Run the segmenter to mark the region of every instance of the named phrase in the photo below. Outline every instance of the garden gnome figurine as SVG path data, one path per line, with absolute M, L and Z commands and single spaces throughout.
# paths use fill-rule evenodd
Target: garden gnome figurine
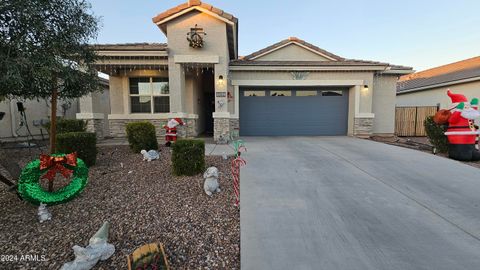
M 40 203 L 40 205 L 38 209 L 38 218 L 40 223 L 43 223 L 45 221 L 51 220 L 52 215 L 51 214 L 48 210 L 47 207 L 47 205 L 43 203 Z
M 141 150 L 141 154 L 143 155 L 143 159 L 144 161 L 147 160 L 149 162 L 156 159 L 159 159 L 159 155 L 158 151 L 153 150 L 149 150 L 148 152 L 145 150 Z
M 173 141 L 174 143 L 177 139 L 177 126 L 181 125 L 185 125 L 185 123 L 179 118 L 172 118 L 174 119 L 170 119 L 167 123 L 167 125 L 164 125 L 163 128 L 166 129 L 165 142 L 166 140 L 166 146 L 170 146 Z
M 219 184 L 218 181 L 219 173 L 217 168 L 215 167 L 210 167 L 205 171 L 204 176 L 204 180 L 205 178 L 204 185 L 204 189 L 205 193 L 209 196 L 212 196 L 213 192 L 220 192 Z
M 480 151 L 475 146 L 477 138 L 479 134 L 478 126 L 475 126 L 474 120 L 480 118 L 480 113 L 478 110 L 478 99 L 474 98 L 470 103 L 465 96 L 460 94 L 455 94 L 450 91 L 446 92 L 451 99 L 454 106 L 451 110 L 452 111 L 451 115 L 448 119 L 448 128 L 445 134 L 447 136 L 449 143 L 449 157 L 456 160 L 465 161 L 476 161 L 480 160 Z
M 75 256 L 75 260 L 71 262 L 65 263 L 60 270 L 88 270 L 94 267 L 96 263 L 100 260 L 105 260 L 112 256 L 115 251 L 115 247 L 107 242 L 108 238 L 109 223 L 105 221 L 103 225 L 89 241 L 89 245 L 85 248 L 75 245 L 73 248 Z

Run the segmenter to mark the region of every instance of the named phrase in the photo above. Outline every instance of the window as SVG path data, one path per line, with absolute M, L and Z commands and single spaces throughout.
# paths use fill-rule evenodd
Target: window
M 249 97 L 262 96 L 262 97 L 265 96 L 265 91 L 244 91 L 244 95 L 245 97 Z
M 309 96 L 317 96 L 317 91 L 313 90 L 307 90 L 303 91 L 297 90 L 296 92 L 296 96 L 304 97 Z
M 131 113 L 166 113 L 170 112 L 169 99 L 169 87 L 167 78 L 156 78 L 143 77 L 141 78 L 130 78 L 130 101 Z
M 333 90 L 329 90 L 325 91 L 322 91 L 322 96 L 343 96 L 343 91 L 339 90 L 341 91 Z
M 270 96 L 292 96 L 292 95 L 291 91 L 283 90 L 273 90 L 271 91 L 270 92 Z

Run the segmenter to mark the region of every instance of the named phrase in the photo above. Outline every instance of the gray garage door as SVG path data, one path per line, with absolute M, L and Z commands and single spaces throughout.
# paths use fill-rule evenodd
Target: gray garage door
M 249 88 L 240 90 L 240 135 L 245 136 L 283 136 L 306 135 L 346 135 L 347 131 L 348 111 L 348 89 L 297 89 L 293 90 L 289 89 L 265 89 Z

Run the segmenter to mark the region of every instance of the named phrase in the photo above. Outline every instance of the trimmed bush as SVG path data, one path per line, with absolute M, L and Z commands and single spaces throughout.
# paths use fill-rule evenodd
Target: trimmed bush
M 97 139 L 95 133 L 87 132 L 71 132 L 67 133 L 57 134 L 56 142 L 57 152 L 62 153 L 69 154 L 67 153 L 77 152 L 77 157 L 83 160 L 88 167 L 95 165 L 96 161 L 97 152 L 96 143 Z
M 172 159 L 173 171 L 175 175 L 185 175 L 190 176 L 198 174 L 203 172 L 205 168 L 205 145 L 204 141 L 198 140 L 179 140 L 171 146 L 173 150 Z
M 425 119 L 424 124 L 427 136 L 431 144 L 435 147 L 438 152 L 444 153 L 448 151 L 448 140 L 446 135 L 444 135 L 445 130 L 445 126 L 436 124 L 433 120 L 433 116 L 430 116 Z
M 144 121 L 145 122 L 138 122 L 128 123 L 126 127 L 126 131 L 130 147 L 135 153 L 140 153 L 141 150 L 158 150 L 158 142 L 156 136 L 155 127 L 152 123 Z
M 56 128 L 57 134 L 72 132 L 86 132 L 87 122 L 83 120 L 79 119 L 68 119 L 58 118 Z M 48 133 L 50 130 L 50 122 L 47 122 L 44 126 Z

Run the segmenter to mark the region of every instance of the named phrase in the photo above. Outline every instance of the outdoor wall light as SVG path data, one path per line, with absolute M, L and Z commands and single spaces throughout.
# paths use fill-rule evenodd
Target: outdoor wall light
M 218 78 L 218 84 L 222 86 L 224 85 L 224 79 L 223 75 L 220 75 Z
M 369 89 L 368 85 L 364 85 L 362 91 L 363 92 L 365 93 L 369 91 Z

